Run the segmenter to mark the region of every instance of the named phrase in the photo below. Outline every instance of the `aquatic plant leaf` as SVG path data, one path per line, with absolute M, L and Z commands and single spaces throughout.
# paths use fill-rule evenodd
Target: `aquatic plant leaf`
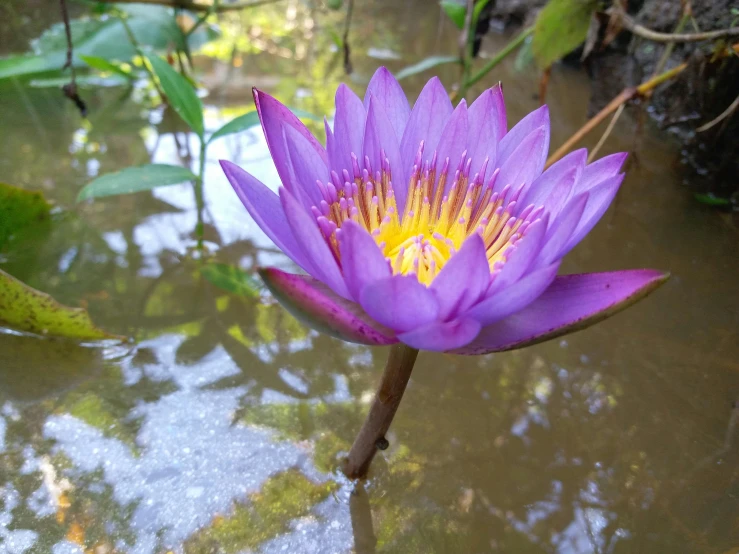
M 122 338 L 95 327 L 87 311 L 81 308 L 73 308 L 61 304 L 47 294 L 31 288 L 0 269 L 0 324 L 6 325 L 13 329 L 36 334 L 81 340 L 96 340 L 110 338 Z
M 147 56 L 149 61 L 161 85 L 170 105 L 195 133 L 202 137 L 204 133 L 203 108 L 202 103 L 195 90 L 185 77 L 181 75 L 163 59 L 157 56 Z
M 461 60 L 456 56 L 431 56 L 422 60 L 415 64 L 406 67 L 400 70 L 395 76 L 397 80 L 403 79 L 441 65 L 449 63 L 457 63 Z
M 211 142 L 219 138 L 232 134 L 242 132 L 260 124 L 260 120 L 256 111 L 252 111 L 235 118 L 224 125 L 219 129 L 210 137 L 208 142 Z
M 447 15 L 459 29 L 463 29 L 466 13 L 466 9 L 465 5 L 453 0 L 443 0 L 439 3 L 441 7 Z
M 48 222 L 50 206 L 46 201 L 41 193 L 28 191 L 0 182 L 0 250 L 14 236 L 24 229 Z
M 593 11 L 597 8 L 597 0 L 550 0 L 538 15 L 535 25 L 533 40 L 533 52 L 537 65 L 542 69 L 548 67 L 554 62 L 560 59 L 583 43 L 586 39 Z
M 730 205 L 730 200 L 720 197 L 716 196 L 711 193 L 695 193 L 694 198 L 700 203 L 712 206 L 726 206 Z
M 228 292 L 238 295 L 248 297 L 254 297 L 259 296 L 261 287 L 254 277 L 249 274 L 238 267 L 222 263 L 209 263 L 202 267 L 200 271 L 202 276 L 212 284 Z
M 80 191 L 77 198 L 78 202 L 89 199 L 144 191 L 159 187 L 183 183 L 198 178 L 185 167 L 162 164 L 148 164 L 141 166 L 127 168 L 118 172 L 102 175 L 89 183 Z

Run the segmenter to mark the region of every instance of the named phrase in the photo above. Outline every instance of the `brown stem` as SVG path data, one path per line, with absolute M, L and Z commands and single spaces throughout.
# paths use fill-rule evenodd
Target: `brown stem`
M 352 446 L 348 456 L 344 463 L 343 470 L 348 478 L 361 478 L 366 476 L 374 456 L 378 449 L 387 449 L 387 441 L 385 435 L 389 428 L 395 415 L 410 377 L 419 350 L 400 344 L 392 345 L 380 385 L 367 417 Z
M 647 28 L 637 23 L 619 7 L 616 1 L 613 8 L 620 18 L 624 28 L 636 35 L 650 41 L 668 43 L 673 42 L 697 42 L 739 36 L 739 27 L 733 27 L 725 29 L 696 33 L 667 33 L 657 32 Z
M 376 550 L 377 539 L 374 530 L 369 496 L 365 488 L 365 483 L 360 481 L 356 485 L 350 496 L 349 503 L 350 514 L 354 541 L 354 547 L 356 554 L 375 554 Z

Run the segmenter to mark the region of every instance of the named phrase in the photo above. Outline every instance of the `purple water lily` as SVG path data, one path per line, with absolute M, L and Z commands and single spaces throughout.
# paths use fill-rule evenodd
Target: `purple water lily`
M 620 170 L 627 155 L 618 153 L 587 165 L 585 149 L 573 152 L 544 171 L 551 128 L 546 105 L 532 112 L 508 131 L 501 86 L 488 89 L 468 107 L 463 99 L 455 109 L 437 77 L 428 82 L 411 110 L 401 86 L 384 67 L 372 77 L 363 102 L 344 84 L 337 89 L 334 129 L 327 124 L 325 148 L 284 105 L 263 92 L 255 91 L 255 100 L 267 142 L 283 185 L 278 196 L 258 180 L 231 162 L 222 161 L 223 170 L 252 217 L 273 242 L 309 275 L 293 275 L 270 267 L 260 272 L 273 294 L 298 317 L 318 329 L 349 341 L 373 345 L 404 344 L 413 348 L 467 354 L 480 354 L 517 348 L 583 328 L 630 305 L 660 285 L 667 275 L 654 269 L 557 276 L 560 261 L 595 225 L 612 201 L 624 177 Z

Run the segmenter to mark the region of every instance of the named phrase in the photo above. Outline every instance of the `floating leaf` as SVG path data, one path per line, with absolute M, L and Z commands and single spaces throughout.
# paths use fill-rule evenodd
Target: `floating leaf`
M 117 172 L 103 175 L 88 183 L 80 192 L 77 198 L 78 202 L 88 199 L 116 195 L 133 193 L 152 189 L 158 187 L 183 183 L 197 178 L 192 172 L 183 167 L 164 164 L 150 164 L 141 166 L 127 168 Z
M 47 294 L 31 288 L 0 269 L 0 323 L 17 330 L 36 334 L 75 339 L 83 341 L 111 338 L 120 338 L 96 327 L 91 320 L 87 311 L 81 308 L 73 308 L 62 305 Z
M 201 268 L 201 273 L 205 279 L 214 285 L 228 292 L 245 297 L 255 297 L 259 295 L 261 286 L 257 280 L 249 274 L 237 267 L 221 263 L 209 263 Z
M 219 129 L 210 137 L 209 142 L 228 135 L 244 131 L 250 128 L 260 124 L 260 120 L 256 111 L 252 111 L 237 117 L 224 125 Z
M 715 196 L 711 193 L 695 193 L 694 198 L 700 203 L 712 206 L 726 206 L 730 205 L 730 200 L 725 198 Z
M 0 182 L 0 250 L 14 236 L 21 230 L 40 224 L 46 223 L 49 218 L 49 211 L 50 207 L 41 193 L 28 191 Z
M 533 54 L 538 66 L 542 68 L 546 68 L 582 44 L 586 39 L 592 15 L 598 4 L 597 0 L 550 0 L 539 14 L 535 24 L 533 42 Z
M 453 0 L 443 0 L 439 3 L 446 14 L 459 29 L 463 29 L 466 15 L 466 9 L 465 5 Z
M 395 75 L 396 79 L 400 80 L 422 72 L 437 66 L 449 63 L 457 63 L 460 61 L 458 56 L 430 56 L 413 65 L 404 68 Z
M 195 90 L 190 83 L 164 60 L 157 56 L 147 56 L 159 80 L 170 105 L 190 127 L 195 133 L 202 137 L 204 132 L 203 111 L 202 103 Z

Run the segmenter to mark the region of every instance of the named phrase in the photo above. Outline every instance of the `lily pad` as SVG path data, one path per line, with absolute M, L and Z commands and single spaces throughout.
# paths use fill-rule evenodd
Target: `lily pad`
M 64 306 L 47 294 L 31 288 L 0 269 L 0 323 L 16 330 L 42 335 L 73 339 L 82 341 L 115 338 L 120 339 L 124 338 L 109 333 L 95 326 L 86 310 Z

